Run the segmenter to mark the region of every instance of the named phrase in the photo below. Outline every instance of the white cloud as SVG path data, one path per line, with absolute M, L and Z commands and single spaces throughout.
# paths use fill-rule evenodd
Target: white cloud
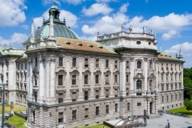
M 23 42 L 27 40 L 26 39 L 29 37 L 25 34 L 21 33 L 13 33 L 13 35 L 10 35 L 12 36 L 8 39 L 5 38 L 0 36 L 0 46 L 5 47 L 14 47 L 12 46 L 17 47 L 21 47 Z
M 62 22 L 65 18 L 66 20 L 66 22 L 67 26 L 74 27 L 75 27 L 75 26 L 77 22 L 77 18 L 78 20 L 77 16 L 70 12 L 65 10 L 60 10 L 60 19 Z M 45 11 L 41 17 L 38 17 L 34 18 L 34 21 L 35 27 L 39 27 L 42 26 L 43 20 L 44 19 L 48 19 L 49 16 L 48 11 L 49 10 Z
M 170 13 L 169 15 L 162 17 L 158 16 L 154 16 L 147 20 L 144 20 L 142 24 L 148 26 L 149 26 L 153 29 L 157 30 L 158 31 L 163 31 L 172 30 L 179 29 L 183 27 L 188 25 L 192 25 L 192 15 L 190 14 L 181 14 L 181 15 L 173 13 Z
M 65 0 L 69 3 L 75 5 L 79 4 L 84 1 L 86 0 Z
M 83 25 L 82 30 L 85 34 L 94 35 L 96 35 L 97 32 L 104 33 L 109 33 L 119 31 L 122 23 L 127 30 L 130 27 L 134 28 L 133 29 L 133 31 L 140 31 L 144 30 L 141 28 L 145 27 L 146 28 L 145 30 L 149 29 L 149 28 L 158 33 L 161 35 L 162 39 L 167 40 L 171 39 L 175 37 L 180 34 L 185 27 L 187 27 L 192 26 L 192 14 L 179 14 L 171 13 L 165 16 L 152 16 L 151 18 L 147 19 L 145 19 L 141 16 L 136 16 L 132 18 L 130 18 L 125 14 L 127 11 L 128 4 L 125 4 L 120 7 L 119 11 L 113 14 L 103 16 L 93 24 L 87 24 Z M 111 20 L 109 21 L 103 20 L 107 18 Z
M 122 12 L 122 7 L 119 8 L 121 9 L 117 12 L 111 15 L 107 15 L 103 16 L 92 25 L 86 25 L 88 24 L 83 25 L 82 29 L 83 33 L 88 34 L 86 35 L 96 36 L 98 32 L 101 34 L 115 32 L 120 31 L 121 29 L 122 24 L 123 24 L 127 23 L 128 19 L 128 17 L 124 14 L 125 12 L 125 8 Z
M 173 30 L 172 30 L 168 31 L 168 32 L 163 34 L 162 37 L 164 40 L 168 40 L 173 38 L 178 35 L 178 32 Z
M 104 14 L 104 15 L 108 14 L 113 10 L 109 7 L 108 6 L 107 4 L 99 3 L 95 3 L 93 4 L 88 8 L 85 8 L 81 11 L 87 16 L 94 16 L 98 14 Z
M 124 4 L 120 7 L 120 12 L 122 13 L 126 13 L 128 8 L 128 3 Z
M 76 5 L 81 3 L 86 0 L 43 0 L 45 4 L 49 4 L 54 2 L 58 4 L 60 4 L 62 2 L 66 3 L 66 2 L 70 4 Z
M 191 60 L 192 56 L 192 51 L 191 53 L 192 49 L 192 42 L 185 42 L 183 43 L 177 44 L 173 46 L 166 50 L 164 51 L 174 56 L 179 53 L 180 49 L 181 50 L 181 54 L 184 58 L 185 64 L 183 64 L 187 67 L 192 67 L 192 58 Z
M 115 0 L 95 0 L 99 3 L 107 3 L 117 1 Z
M 1 8 L 0 15 L 0 27 L 3 26 L 15 26 L 19 24 L 24 22 L 26 18 L 24 10 L 26 9 L 26 7 L 24 3 L 24 0 L 0 0 L 0 10 Z

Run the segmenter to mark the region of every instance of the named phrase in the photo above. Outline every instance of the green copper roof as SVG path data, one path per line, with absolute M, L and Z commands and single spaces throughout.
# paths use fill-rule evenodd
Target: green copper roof
M 24 50 L 19 49 L 5 48 L 4 49 L 0 49 L 0 56 L 4 56 L 8 55 L 13 56 L 20 56 L 24 54 Z
M 77 37 L 75 33 L 66 26 L 63 24 L 56 22 L 54 22 L 54 37 L 63 37 L 68 38 L 77 39 Z M 47 38 L 49 35 L 49 23 L 45 24 L 41 29 L 39 34 L 41 35 L 38 35 L 42 38 Z
M 44 39 L 49 37 L 50 21 L 50 17 L 53 16 L 53 29 L 54 37 L 63 37 L 67 38 L 78 39 L 78 38 L 74 32 L 67 26 L 66 25 L 65 21 L 60 21 L 59 16 L 60 11 L 59 10 L 57 7 L 54 6 L 50 8 L 49 13 L 49 19 L 46 21 L 44 21 L 43 26 L 42 26 L 35 31 L 35 38 L 38 39 Z

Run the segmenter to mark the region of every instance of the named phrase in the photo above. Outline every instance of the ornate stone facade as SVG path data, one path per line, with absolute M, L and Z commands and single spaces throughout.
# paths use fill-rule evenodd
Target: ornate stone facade
M 26 57 L 24 53 L 24 50 L 14 49 L 10 49 L 4 48 L 6 49 L 1 49 L 0 54 L 0 68 L 1 80 L 0 84 L 1 83 L 5 84 L 5 99 L 6 103 L 14 103 L 26 106 L 27 85 L 26 81 L 27 77 L 26 64 Z
M 75 33 L 67 27 L 65 23 L 59 20 L 59 9 L 54 6 L 49 10 L 49 20 L 43 22 L 43 26 L 35 30 L 32 26 L 31 38 L 25 42 L 27 58 L 24 59 L 20 58 L 15 64 L 18 76 L 15 80 L 15 86 L 21 93 L 24 87 L 20 85 L 25 85 L 25 79 L 19 78 L 25 74 L 27 78 L 27 87 L 28 127 L 35 128 L 68 128 L 100 122 L 116 118 L 126 118 L 134 116 L 143 116 L 145 110 L 149 116 L 156 116 L 160 111 L 178 107 L 183 105 L 183 61 L 179 59 L 163 54 L 159 53 L 156 46 L 156 40 L 153 34 L 143 32 L 139 33 L 127 32 L 123 31 L 106 35 L 98 36 L 97 42 L 92 42 L 78 39 Z M 19 68 L 22 63 L 27 63 L 26 68 Z M 24 72 L 27 67 L 27 73 Z

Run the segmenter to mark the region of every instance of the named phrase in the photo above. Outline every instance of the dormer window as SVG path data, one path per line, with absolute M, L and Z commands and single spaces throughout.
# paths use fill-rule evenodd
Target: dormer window
M 141 41 L 139 41 L 135 42 L 139 45 L 141 44 Z
M 137 68 L 140 69 L 141 69 L 142 65 L 142 64 L 141 60 L 138 60 L 137 63 Z

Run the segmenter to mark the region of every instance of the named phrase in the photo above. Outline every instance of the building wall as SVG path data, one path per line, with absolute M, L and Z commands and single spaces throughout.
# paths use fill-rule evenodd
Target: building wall
M 37 125 L 49 127 L 56 126 L 74 127 L 82 124 L 86 125 L 95 122 L 100 122 L 117 117 L 122 117 L 126 118 L 133 115 L 142 116 L 146 109 L 149 115 L 156 115 L 159 110 L 160 92 L 158 89 L 158 78 L 157 72 L 158 58 L 153 54 L 146 54 L 140 52 L 134 53 L 122 53 L 121 59 L 117 57 L 112 57 L 93 55 L 69 53 L 54 53 L 50 52 L 50 53 L 33 54 L 28 58 L 29 62 L 28 75 L 30 87 L 29 90 L 29 117 L 28 121 L 30 127 L 37 127 Z M 137 89 L 136 82 L 139 78 L 142 82 L 142 86 L 141 89 Z M 77 75 L 76 84 L 72 85 L 72 75 Z M 99 73 L 99 83 L 95 84 L 95 75 Z M 72 119 L 72 111 L 76 109 L 76 119 Z M 104 76 L 109 73 L 109 84 L 105 83 L 106 78 Z M 84 75 L 88 75 L 88 83 L 84 84 Z M 99 113 L 103 113 L 97 116 L 95 115 L 96 107 L 99 107 Z M 37 85 L 34 86 L 34 75 L 38 76 L 37 79 Z M 141 60 L 141 68 L 137 69 L 137 62 Z M 62 75 L 62 85 L 59 85 L 59 75 Z M 88 99 L 85 99 L 84 91 L 88 91 Z M 106 114 L 106 107 L 109 103 L 109 114 Z M 76 58 L 76 66 L 73 67 L 73 58 Z M 96 67 L 96 60 L 99 59 L 99 67 Z M 106 69 L 106 60 L 108 60 L 109 67 Z M 88 59 L 88 66 L 86 67 L 85 59 Z M 59 59 L 61 59 L 63 63 L 59 66 Z M 115 108 L 115 104 L 117 104 L 117 112 L 114 112 Z M 117 82 L 115 82 L 115 75 L 117 75 Z M 35 99 L 34 92 L 38 92 Z M 150 84 L 150 80 L 152 80 L 151 86 Z M 99 98 L 95 97 L 99 94 Z M 45 120 L 51 120 L 48 122 Z M 35 123 L 32 121 L 35 120 Z
M 27 99 L 27 66 L 26 59 L 20 60 L 19 58 L 16 62 L 16 91 L 17 89 L 16 96 L 16 103 L 22 105 L 26 106 L 27 101 L 26 97 Z
M 182 63 L 177 62 L 173 61 L 159 60 L 158 67 L 158 75 L 159 81 L 158 86 L 160 91 L 161 107 L 162 110 L 167 110 L 173 108 L 179 107 L 183 105 L 183 88 L 184 90 L 183 81 L 183 67 Z

